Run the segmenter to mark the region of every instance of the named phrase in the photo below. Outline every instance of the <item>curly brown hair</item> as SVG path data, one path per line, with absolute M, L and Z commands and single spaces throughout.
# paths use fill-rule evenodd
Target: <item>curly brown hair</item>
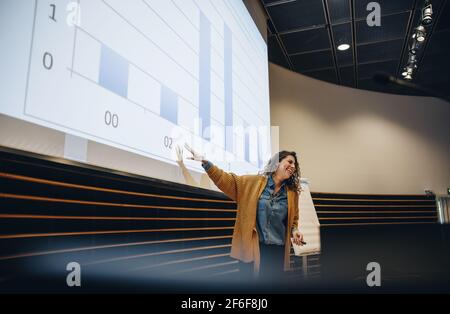
M 285 158 L 290 155 L 294 157 L 295 161 L 295 172 L 290 178 L 286 180 L 286 185 L 291 189 L 300 193 L 302 191 L 300 182 L 301 174 L 299 165 L 296 152 L 294 151 L 284 151 L 284 150 L 275 154 L 268 162 L 261 174 L 267 176 L 271 175 L 275 172 L 278 167 L 279 163 Z

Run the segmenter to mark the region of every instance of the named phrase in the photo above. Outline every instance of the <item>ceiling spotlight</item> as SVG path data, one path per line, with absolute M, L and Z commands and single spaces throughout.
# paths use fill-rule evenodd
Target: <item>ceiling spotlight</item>
M 420 47 L 420 43 L 416 40 L 413 40 L 411 45 L 409 49 L 410 54 L 416 55 Z
M 406 71 L 401 74 L 404 76 L 404 79 L 411 80 L 412 80 L 413 68 L 408 66 L 406 69 Z
M 415 35 L 414 33 L 413 38 L 417 38 L 415 39 L 420 43 L 424 41 L 425 39 L 426 31 L 424 27 L 420 25 L 416 29 Z
M 348 44 L 340 44 L 337 48 L 338 50 L 343 51 L 344 51 L 350 48 L 350 45 Z
M 417 68 L 417 65 L 413 62 L 415 61 L 410 61 L 406 67 L 405 66 L 403 73 L 402 71 L 402 76 L 405 78 L 403 79 L 412 80 L 413 71 Z
M 426 5 L 422 10 L 422 24 L 427 25 L 431 24 L 432 22 L 432 17 L 433 13 L 432 6 L 428 1 L 426 1 Z
M 415 71 L 418 67 L 418 55 L 422 46 L 426 39 L 427 31 L 425 26 L 429 25 L 433 22 L 432 19 L 433 12 L 431 3 L 429 2 L 432 0 L 420 0 L 424 2 L 423 7 L 421 11 L 421 18 L 417 26 L 413 28 L 413 32 L 411 36 L 410 42 L 408 45 L 408 54 L 407 63 L 401 72 L 401 76 L 406 80 L 412 80 L 414 75 L 413 75 Z

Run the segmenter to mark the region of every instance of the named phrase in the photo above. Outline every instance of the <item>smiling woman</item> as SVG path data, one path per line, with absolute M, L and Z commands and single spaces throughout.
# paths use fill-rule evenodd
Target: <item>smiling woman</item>
M 301 175 L 299 165 L 297 158 L 296 152 L 284 151 L 280 151 L 271 158 L 265 168 L 262 174 L 266 176 L 271 176 L 275 175 L 280 176 L 276 179 L 281 182 L 287 180 L 285 183 L 294 190 L 301 191 L 300 184 L 300 179 Z
M 233 233 L 232 246 L 230 255 L 240 261 L 241 279 L 251 279 L 252 269 L 254 274 L 260 274 L 260 278 L 271 281 L 281 279 L 283 271 L 290 269 L 289 258 L 291 238 L 296 245 L 306 244 L 303 240 L 303 235 L 298 229 L 300 183 L 299 185 L 300 171 L 296 152 L 282 151 L 274 155 L 270 160 L 262 173 L 255 175 L 248 175 L 240 176 L 223 171 L 190 148 L 186 147 L 193 154 L 190 159 L 201 161 L 203 167 L 213 182 L 229 197 L 237 202 L 237 214 Z

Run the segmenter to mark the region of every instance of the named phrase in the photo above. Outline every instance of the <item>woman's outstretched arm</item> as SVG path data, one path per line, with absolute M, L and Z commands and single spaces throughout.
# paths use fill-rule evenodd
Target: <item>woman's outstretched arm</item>
M 237 201 L 238 196 L 237 189 L 239 177 L 233 173 L 229 173 L 224 171 L 218 167 L 214 165 L 210 161 L 206 160 L 203 156 L 196 152 L 186 144 L 185 147 L 193 156 L 187 158 L 198 161 L 202 163 L 202 165 L 209 177 L 220 190 L 224 193 L 231 199 Z

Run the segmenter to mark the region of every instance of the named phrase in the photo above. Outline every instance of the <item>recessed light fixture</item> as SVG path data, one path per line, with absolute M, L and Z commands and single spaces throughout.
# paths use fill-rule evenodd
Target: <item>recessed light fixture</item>
M 338 50 L 343 51 L 344 51 L 350 48 L 350 45 L 348 44 L 340 44 L 337 48 Z
M 426 32 L 425 28 L 421 25 L 416 28 L 415 39 L 416 37 L 417 41 L 421 43 L 422 42 L 425 40 Z
M 425 6 L 422 10 L 422 24 L 426 25 L 430 25 L 432 23 L 432 19 L 433 11 L 432 6 L 428 1 L 425 2 Z
M 417 21 L 419 25 L 414 28 L 412 35 L 411 42 L 409 46 L 408 53 L 408 62 L 401 74 L 405 80 L 413 80 L 413 75 L 415 71 L 418 67 L 418 60 L 417 56 L 420 50 L 424 43 L 427 39 L 427 30 L 426 26 L 429 26 L 433 21 L 433 11 L 432 6 L 430 2 L 432 0 L 423 0 L 424 6 L 421 11 L 421 20 Z

